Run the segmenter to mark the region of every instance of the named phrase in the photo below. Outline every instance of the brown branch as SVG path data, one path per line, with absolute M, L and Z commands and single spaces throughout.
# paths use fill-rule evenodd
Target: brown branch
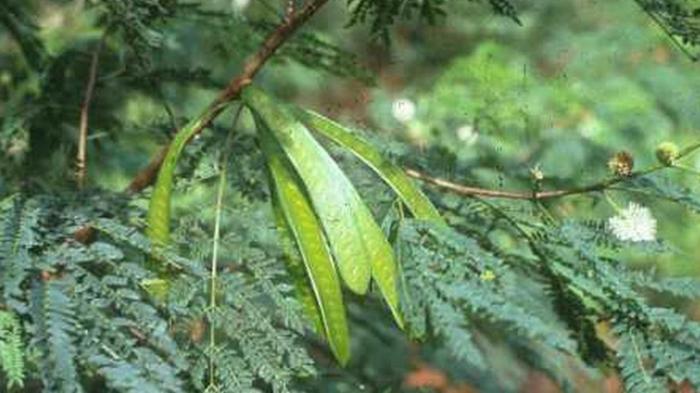
M 521 191 L 506 191 L 475 187 L 461 185 L 441 178 L 433 177 L 418 171 L 411 169 L 405 169 L 406 175 L 454 193 L 465 196 L 476 196 L 492 198 L 514 199 L 527 200 L 540 200 L 582 194 L 609 189 L 616 184 L 660 170 L 668 167 L 660 165 L 641 171 L 634 172 L 628 176 L 612 178 L 585 186 L 558 190 L 525 192 Z
M 87 163 L 86 159 L 87 151 L 87 143 L 89 116 L 89 110 L 93 95 L 99 62 L 99 56 L 104 42 L 101 38 L 92 54 L 87 84 L 85 89 L 83 101 L 81 105 L 77 158 L 76 162 L 77 168 L 77 182 L 80 189 L 84 188 L 87 172 Z
M 411 169 L 405 169 L 406 175 L 454 193 L 465 196 L 478 196 L 492 198 L 517 199 L 524 200 L 540 200 L 567 196 L 605 190 L 616 184 L 657 171 L 667 167 L 663 166 L 655 166 L 642 171 L 635 172 L 628 176 L 624 177 L 616 177 L 585 186 L 559 190 L 526 192 L 520 191 L 506 191 L 466 186 L 440 178 L 430 176 L 421 172 Z
M 329 0 L 314 0 L 306 5 L 290 19 L 286 20 L 274 31 L 268 35 L 257 52 L 245 61 L 241 74 L 232 79 L 226 87 L 207 108 L 205 120 L 192 136 L 199 133 L 222 112 L 225 103 L 235 100 L 240 94 L 244 87 L 247 86 L 268 60 L 283 43 L 291 37 L 293 33 L 314 15 Z M 125 192 L 129 194 L 136 194 L 152 184 L 155 180 L 169 147 L 169 144 L 161 148 L 153 157 L 147 166 L 138 173 L 132 180 Z M 73 235 L 74 239 L 84 244 L 88 244 L 95 239 L 95 231 L 92 226 L 87 225 L 78 229 Z
M 585 186 L 559 190 L 526 192 L 518 191 L 505 191 L 475 187 L 461 185 L 441 178 L 433 177 L 418 171 L 411 169 L 405 169 L 407 175 L 414 178 L 460 195 L 467 196 L 477 196 L 493 198 L 515 199 L 526 200 L 540 200 L 568 196 L 606 190 L 619 183 L 657 171 L 667 167 L 659 165 L 645 170 L 632 173 L 629 176 L 612 178 Z
M 208 106 L 201 126 L 192 135 L 197 135 L 205 128 L 223 111 L 225 103 L 230 102 L 238 98 L 244 87 L 248 85 L 264 65 L 280 46 L 292 36 L 294 32 L 318 11 L 329 0 L 316 0 L 311 2 L 282 23 L 279 27 L 268 35 L 257 52 L 247 59 L 240 74 L 232 79 L 212 103 Z M 155 155 L 146 168 L 137 174 L 127 188 L 126 193 L 137 193 L 153 183 L 169 146 L 165 147 Z
M 411 177 L 463 196 L 477 196 L 495 198 L 531 200 L 540 200 L 606 190 L 617 184 L 634 178 L 639 177 L 667 168 L 681 168 L 673 164 L 671 165 L 660 165 L 652 166 L 646 169 L 634 172 L 627 176 L 608 179 L 585 186 L 559 190 L 526 192 L 518 191 L 503 191 L 476 187 L 466 186 L 446 180 L 441 178 L 433 177 L 413 169 L 405 169 L 406 174 Z M 700 149 L 700 143 L 695 143 L 681 150 L 674 159 L 675 163 Z
M 152 184 L 157 176 L 159 170 L 169 148 L 169 144 L 162 147 L 152 158 L 146 167 L 140 170 L 130 183 L 126 190 L 127 194 L 136 194 L 147 187 Z

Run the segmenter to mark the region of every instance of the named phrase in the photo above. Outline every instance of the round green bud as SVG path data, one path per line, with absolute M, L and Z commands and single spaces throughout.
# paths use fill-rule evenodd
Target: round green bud
M 679 148 L 672 142 L 663 142 L 657 146 L 655 153 L 657 158 L 660 163 L 667 166 L 671 166 L 678 157 L 679 155 Z

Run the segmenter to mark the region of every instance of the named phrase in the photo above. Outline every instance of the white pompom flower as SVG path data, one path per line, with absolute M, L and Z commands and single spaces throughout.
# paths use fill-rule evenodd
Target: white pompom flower
M 457 137 L 462 141 L 468 146 L 472 146 L 477 142 L 479 135 L 472 125 L 468 124 L 461 125 L 456 131 Z
M 414 119 L 416 112 L 416 106 L 412 100 L 405 98 L 401 98 L 396 100 L 392 104 L 392 114 L 394 118 L 400 122 L 405 123 L 409 122 Z
M 646 241 L 654 241 L 656 238 L 657 222 L 648 208 L 631 201 L 618 215 L 611 217 L 608 221 L 609 228 L 615 237 L 623 241 L 639 242 Z

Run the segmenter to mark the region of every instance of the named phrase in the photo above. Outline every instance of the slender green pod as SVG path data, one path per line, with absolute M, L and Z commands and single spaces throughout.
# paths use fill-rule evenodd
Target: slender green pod
M 350 182 L 339 167 L 303 125 L 294 118 L 286 108 L 256 88 L 247 87 L 241 96 L 265 124 L 290 161 L 306 188 L 315 210 L 320 219 L 332 249 L 341 276 L 348 287 L 358 294 L 366 293 L 371 277 L 370 253 L 362 239 L 361 220 L 372 220 L 362 201 Z
M 157 247 L 162 246 L 166 246 L 170 240 L 170 230 L 171 208 L 172 190 L 174 178 L 174 173 L 179 159 L 183 150 L 187 143 L 205 124 L 208 120 L 213 109 L 209 109 L 188 123 L 180 129 L 171 142 L 159 171 L 153 190 L 149 205 L 147 216 L 147 228 L 146 232 L 153 245 Z
M 295 247 L 295 241 L 292 231 L 287 222 L 279 202 L 279 197 L 273 187 L 273 192 L 272 205 L 278 234 L 280 238 L 282 249 L 287 270 L 294 284 L 296 297 L 301 303 L 305 313 L 311 321 L 316 333 L 325 336 L 325 329 L 320 310 L 313 289 L 312 284 L 306 272 L 304 263 L 298 251 Z M 271 184 L 275 184 L 270 174 Z
M 204 120 L 204 115 L 192 120 L 177 133 L 171 143 L 159 171 L 150 201 L 147 217 L 148 228 L 147 229 L 147 234 L 153 243 L 159 245 L 166 245 L 170 239 L 171 196 L 175 169 L 180 156 L 184 148 L 188 141 L 201 126 Z
M 264 124 L 258 123 L 258 131 L 274 188 L 275 199 L 300 253 L 314 296 L 324 331 L 332 351 L 339 362 L 344 365 L 350 357 L 349 335 L 340 282 L 320 224 L 308 199 L 291 166 L 286 160 L 282 151 Z
M 392 249 L 371 213 L 350 181 L 336 163 L 302 123 L 295 118 L 291 109 L 276 101 L 257 88 L 250 86 L 242 92 L 242 98 L 265 125 L 286 155 L 304 185 L 329 241 L 340 274 L 347 286 L 356 293 L 363 294 L 367 291 L 370 279 L 374 278 L 398 325 L 404 326 L 400 313 L 397 283 L 398 270 Z

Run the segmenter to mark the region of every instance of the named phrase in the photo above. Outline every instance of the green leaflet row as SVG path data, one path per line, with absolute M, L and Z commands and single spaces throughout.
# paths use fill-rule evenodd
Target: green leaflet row
M 297 245 L 315 300 L 315 305 L 308 302 L 308 289 L 298 288 L 301 280 L 298 276 L 299 266 L 295 261 L 295 253 L 288 254 L 288 267 L 294 277 L 307 313 L 311 313 L 313 320 L 320 320 L 332 351 L 341 364 L 345 364 L 349 358 L 350 354 L 348 329 L 340 282 L 320 224 L 293 170 L 265 125 L 258 122 L 258 129 L 262 147 L 266 159 L 273 186 L 275 201 L 283 217 L 287 233 L 291 234 Z

